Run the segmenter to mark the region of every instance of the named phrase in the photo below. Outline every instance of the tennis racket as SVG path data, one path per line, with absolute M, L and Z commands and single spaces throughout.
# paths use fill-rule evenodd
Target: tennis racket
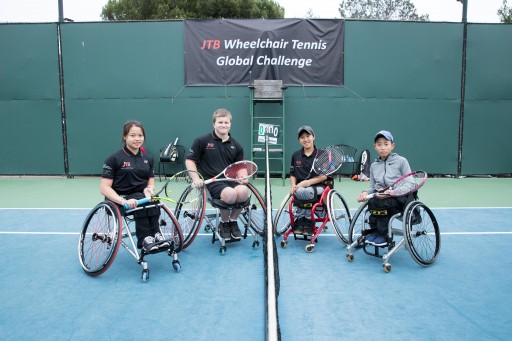
M 427 180 L 428 177 L 426 172 L 420 170 L 420 171 L 411 172 L 401 177 L 391 185 L 383 189 L 378 190 L 376 193 L 369 194 L 366 198 L 369 199 L 379 194 L 388 195 L 392 197 L 397 197 L 401 196 L 406 195 L 417 190 L 422 187 Z
M 213 178 L 204 181 L 205 185 L 215 182 L 220 181 L 238 181 L 250 178 L 252 176 L 256 173 L 258 169 L 257 165 L 253 162 L 247 160 L 243 160 L 234 163 L 226 167 L 223 171 Z
M 172 150 L 170 152 L 170 158 L 171 162 L 175 162 L 178 156 L 177 147 L 177 145 L 179 138 L 177 137 L 174 142 L 172 146 Z
M 194 188 L 185 196 L 182 194 L 191 186 L 193 182 L 191 174 L 194 173 L 201 178 L 203 177 L 197 172 L 190 170 L 185 170 L 177 173 L 170 178 L 166 180 L 162 186 L 158 190 L 151 198 L 144 198 L 137 201 L 137 206 L 142 205 L 151 201 L 158 201 L 158 200 L 170 202 L 174 204 L 187 204 L 201 199 L 203 191 L 202 188 Z M 131 208 L 125 204 L 126 210 Z
M 338 146 L 333 145 L 327 147 L 323 149 L 318 150 L 311 169 L 306 179 L 307 181 L 313 173 L 319 176 L 323 175 L 326 176 L 332 174 L 338 170 L 342 166 L 344 159 L 344 155 L 342 149 Z

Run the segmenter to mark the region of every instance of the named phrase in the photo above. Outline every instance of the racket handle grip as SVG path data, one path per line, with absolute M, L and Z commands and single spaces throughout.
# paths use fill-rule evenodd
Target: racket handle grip
M 139 206 L 143 204 L 145 204 L 149 202 L 150 202 L 151 199 L 149 198 L 144 198 L 137 201 L 137 206 Z M 127 204 L 124 205 L 125 209 L 129 210 L 130 208 L 131 207 Z
M 367 201 L 368 200 L 374 197 L 376 197 L 374 196 L 378 193 L 372 193 L 366 196 Z

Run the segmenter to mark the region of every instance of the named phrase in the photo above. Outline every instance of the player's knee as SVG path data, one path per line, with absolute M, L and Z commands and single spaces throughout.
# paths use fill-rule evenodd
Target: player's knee
M 248 190 L 246 186 L 236 186 L 235 189 L 237 198 L 237 202 L 241 202 L 247 200 L 247 199 L 249 195 Z
M 232 204 L 236 202 L 237 202 L 237 193 L 233 188 L 227 187 L 221 193 L 220 200 L 228 204 Z

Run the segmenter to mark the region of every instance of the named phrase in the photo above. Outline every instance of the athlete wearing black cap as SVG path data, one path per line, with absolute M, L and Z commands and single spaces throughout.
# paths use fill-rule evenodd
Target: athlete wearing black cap
M 314 143 L 315 139 L 315 134 L 313 130 L 310 126 L 304 125 L 297 129 L 298 138 L 302 148 L 294 152 L 291 159 L 290 172 L 290 178 L 291 188 L 290 192 L 297 199 L 305 201 L 310 201 L 322 193 L 328 183 L 332 182 L 332 177 L 314 174 L 314 172 L 310 175 L 313 163 L 317 153 L 317 149 Z M 312 222 L 310 219 L 310 209 L 301 208 L 297 208 L 295 213 L 294 234 L 312 234 Z

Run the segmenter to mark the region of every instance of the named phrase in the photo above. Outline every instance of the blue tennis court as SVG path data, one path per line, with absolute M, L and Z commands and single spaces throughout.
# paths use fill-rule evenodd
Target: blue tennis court
M 135 339 L 260 340 L 265 338 L 264 274 L 262 249 L 253 250 L 251 239 L 229 244 L 225 256 L 218 255 L 219 243 L 211 244 L 211 234 L 201 233 L 190 247 L 179 254 L 183 270 L 176 274 L 166 253 L 147 256 L 152 274 L 147 284 L 140 281 L 140 267 L 126 251 L 120 250 L 111 268 L 100 277 L 92 278 L 83 273 L 77 258 L 78 231 L 89 209 L 14 209 L 0 209 L 0 251 L 3 256 L 2 268 L 0 334 L 4 340 L 26 339 L 79 340 Z M 512 302 L 508 292 L 512 277 L 510 272 L 512 260 L 507 251 L 512 239 L 512 208 L 433 208 L 442 230 L 441 252 L 435 264 L 427 269 L 419 267 L 404 248 L 392 258 L 393 270 L 386 274 L 382 269 L 381 260 L 356 251 L 354 263 L 346 260 L 344 248 L 332 231 L 321 234 L 314 252 L 309 254 L 304 251 L 305 242 L 290 240 L 286 249 L 278 247 L 281 287 L 279 299 L 279 312 L 282 340 L 334 340 L 358 338 L 495 340 L 508 338 L 512 331 L 510 306 Z

